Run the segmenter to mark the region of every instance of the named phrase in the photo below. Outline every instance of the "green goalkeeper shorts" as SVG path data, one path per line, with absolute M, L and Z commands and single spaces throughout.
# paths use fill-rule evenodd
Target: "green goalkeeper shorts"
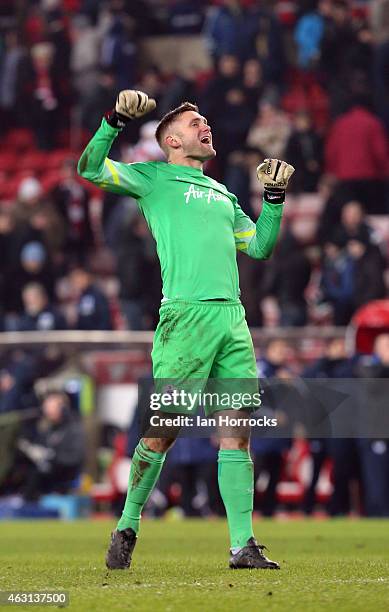
M 217 392 L 222 395 L 222 403 L 215 398 L 205 403 L 199 402 L 204 408 L 207 415 L 220 410 L 232 409 L 256 410 L 260 405 L 250 399 L 247 394 L 255 394 L 259 396 L 255 355 L 252 341 L 245 317 L 245 311 L 240 301 L 186 301 L 172 300 L 163 304 L 160 309 L 160 320 L 155 333 L 152 354 L 154 380 L 156 389 L 160 392 L 167 388 Z M 187 414 L 187 406 L 161 406 L 161 411 L 182 414 Z M 246 394 L 245 403 L 239 402 L 238 394 Z

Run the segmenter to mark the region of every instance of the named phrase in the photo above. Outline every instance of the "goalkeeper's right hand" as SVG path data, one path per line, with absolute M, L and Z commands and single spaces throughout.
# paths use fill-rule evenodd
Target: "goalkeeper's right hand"
M 156 107 L 156 103 L 154 99 L 150 98 L 143 92 L 136 90 L 123 90 L 119 92 L 116 101 L 115 108 L 106 115 L 105 117 L 107 121 L 112 127 L 119 128 L 123 128 L 129 120 L 140 117 L 151 111 Z

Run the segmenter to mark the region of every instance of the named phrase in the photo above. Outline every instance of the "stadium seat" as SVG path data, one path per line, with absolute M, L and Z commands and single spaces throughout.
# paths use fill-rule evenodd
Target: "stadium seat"
M 15 168 L 17 164 L 17 156 L 15 152 L 13 151 L 2 151 L 4 152 L 0 152 L 0 167 L 1 171 L 6 172 L 12 172 Z
M 18 188 L 23 176 L 19 174 L 13 176 L 5 181 L 0 183 L 0 196 L 2 200 L 13 200 L 17 197 Z
M 7 135 L 5 139 L 4 146 L 9 150 L 15 151 L 19 152 L 34 148 L 35 146 L 35 138 L 32 131 L 26 128 L 19 128 L 10 131 Z
M 47 159 L 47 153 L 38 150 L 34 150 L 26 153 L 19 159 L 18 164 L 18 171 L 28 170 L 38 174 L 42 172 L 46 169 Z

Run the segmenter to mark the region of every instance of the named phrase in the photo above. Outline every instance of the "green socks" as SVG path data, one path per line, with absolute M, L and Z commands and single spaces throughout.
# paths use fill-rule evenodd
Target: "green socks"
M 141 440 L 136 448 L 132 459 L 127 496 L 122 514 L 116 529 L 121 531 L 131 527 L 138 534 L 140 522 L 141 513 L 158 479 L 165 459 L 166 453 L 157 453 L 150 450 Z
M 219 450 L 218 459 L 218 481 L 220 493 L 225 506 L 230 534 L 231 545 L 231 549 L 238 549 L 246 545 L 249 538 L 253 537 L 252 521 L 254 480 L 253 469 L 253 464 L 249 452 L 245 450 Z
M 253 466 L 249 452 L 242 450 L 220 450 L 218 457 L 218 480 L 220 492 L 226 509 L 232 549 L 240 548 L 246 545 L 248 539 L 253 537 L 252 522 L 253 500 Z M 148 449 L 141 439 L 135 450 L 131 466 L 127 496 L 121 519 L 118 521 L 117 530 L 131 528 L 138 534 L 141 513 L 159 477 L 165 459 L 166 453 L 156 453 Z

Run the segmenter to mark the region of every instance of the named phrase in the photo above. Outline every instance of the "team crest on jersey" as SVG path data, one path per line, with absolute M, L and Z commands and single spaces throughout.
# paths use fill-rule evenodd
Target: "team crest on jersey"
M 191 198 L 196 199 L 205 199 L 209 203 L 212 201 L 220 201 L 229 202 L 228 197 L 219 192 L 216 191 L 211 188 L 205 191 L 200 189 L 194 185 L 190 183 L 189 189 L 184 194 L 187 205 L 190 202 Z

